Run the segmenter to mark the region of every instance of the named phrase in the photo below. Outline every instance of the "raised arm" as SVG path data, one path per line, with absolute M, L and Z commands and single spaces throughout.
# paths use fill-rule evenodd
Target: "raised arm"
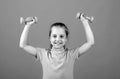
M 92 45 L 94 45 L 95 42 L 93 33 L 91 29 L 89 24 L 90 20 L 90 18 L 86 17 L 83 13 L 80 15 L 80 19 L 84 27 L 86 35 L 87 41 L 86 43 L 85 43 L 80 47 L 78 49 L 80 55 L 85 53 Z
M 35 19 L 31 17 L 29 17 L 25 20 L 24 24 L 25 22 L 25 26 L 21 35 L 20 39 L 20 43 L 19 44 L 20 48 L 22 48 L 26 51 L 32 55 L 34 55 L 35 57 L 37 49 L 34 47 L 29 45 L 28 40 L 28 34 L 31 26 L 35 23 Z

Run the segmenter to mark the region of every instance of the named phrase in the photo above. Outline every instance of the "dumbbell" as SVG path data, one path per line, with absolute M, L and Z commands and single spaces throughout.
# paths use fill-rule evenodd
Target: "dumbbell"
M 22 17 L 20 17 L 20 24 L 27 24 L 27 22 L 29 22 L 33 21 L 34 18 L 35 22 L 35 24 L 36 24 L 38 20 L 37 17 L 32 17 L 33 19 L 32 19 L 28 21 L 24 18 Z
M 92 23 L 94 19 L 93 15 L 92 17 L 85 16 L 83 13 L 77 13 L 76 16 L 77 19 L 81 19 L 81 14 L 83 14 L 83 16 L 87 19 L 88 19 L 89 22 Z

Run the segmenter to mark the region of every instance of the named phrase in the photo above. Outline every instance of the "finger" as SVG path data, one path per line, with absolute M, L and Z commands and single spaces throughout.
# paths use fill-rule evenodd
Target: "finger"
M 85 13 L 81 13 L 81 18 L 85 18 L 86 20 L 86 14 Z
M 83 17 L 84 15 L 84 13 L 81 13 L 80 17 Z

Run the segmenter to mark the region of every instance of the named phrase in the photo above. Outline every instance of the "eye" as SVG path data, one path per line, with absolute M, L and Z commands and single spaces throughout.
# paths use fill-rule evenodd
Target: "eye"
M 58 35 L 53 35 L 54 38 L 58 37 L 56 36 Z
M 65 35 L 60 35 L 60 38 L 63 38 L 64 36 Z

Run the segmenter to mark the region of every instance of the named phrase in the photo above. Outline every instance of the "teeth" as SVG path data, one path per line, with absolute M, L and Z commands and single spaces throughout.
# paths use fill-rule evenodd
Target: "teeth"
M 60 44 L 60 42 L 55 43 L 58 44 Z
M 62 44 L 62 42 L 56 42 L 55 40 L 54 44 Z

